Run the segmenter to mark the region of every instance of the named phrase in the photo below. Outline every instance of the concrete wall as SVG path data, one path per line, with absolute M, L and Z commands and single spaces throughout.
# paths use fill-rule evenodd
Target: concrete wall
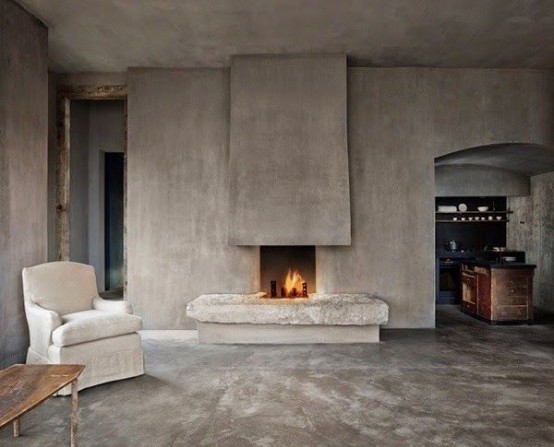
M 376 292 L 392 306 L 389 327 L 434 327 L 434 158 L 460 149 L 488 144 L 523 141 L 549 145 L 554 143 L 554 79 L 551 73 L 534 71 L 350 68 L 348 72 L 348 128 L 352 229 L 352 245 L 348 247 L 317 247 L 317 291 L 349 291 Z M 186 302 L 205 292 L 248 292 L 258 289 L 259 262 L 257 249 L 226 246 L 229 119 L 229 72 L 222 70 L 144 70 L 130 71 L 128 179 L 128 296 L 150 328 L 190 328 L 195 326 L 184 316 Z
M 24 361 L 28 343 L 28 331 L 24 312 L 21 273 L 23 267 L 45 262 L 47 257 L 47 159 L 48 111 L 47 107 L 48 89 L 47 62 L 47 29 L 33 17 L 10 0 L 0 0 L 0 314 L 0 368 L 13 363 Z
M 317 249 L 318 291 L 370 291 L 382 296 L 391 306 L 389 327 L 432 327 L 434 323 L 434 158 L 460 149 L 495 143 L 524 141 L 549 144 L 553 142 L 554 130 L 553 75 L 546 72 L 527 71 L 422 69 L 416 68 L 350 68 L 349 73 L 348 92 L 349 156 L 352 209 L 352 247 L 321 247 Z
M 129 71 L 128 124 L 128 170 L 127 235 L 128 277 L 127 298 L 132 302 L 137 313 L 145 318 L 145 328 L 195 328 L 194 321 L 185 318 L 185 304 L 202 293 L 227 292 L 251 292 L 259 289 L 259 248 L 227 246 L 229 138 L 229 74 L 227 70 L 168 70 L 145 69 Z
M 435 196 L 440 197 L 483 196 L 528 196 L 530 192 L 530 178 L 525 175 L 511 171 L 487 166 L 469 165 L 446 165 L 435 167 Z
M 554 312 L 554 172 L 535 176 L 531 178 L 531 196 L 521 198 L 510 198 L 509 205 L 514 212 L 508 225 L 507 231 L 509 247 L 526 251 L 528 261 L 537 265 L 534 280 L 534 305 Z
M 349 245 L 351 240 L 350 227 L 350 207 L 346 126 L 346 57 L 342 55 L 325 56 L 249 56 L 233 58 L 231 69 L 230 199 L 229 232 L 228 243 L 237 245 Z

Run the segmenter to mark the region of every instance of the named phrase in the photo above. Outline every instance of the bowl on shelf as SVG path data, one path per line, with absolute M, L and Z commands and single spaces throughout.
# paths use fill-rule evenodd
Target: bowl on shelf
M 480 212 L 485 212 L 489 210 L 489 207 L 487 206 L 481 206 L 476 209 Z

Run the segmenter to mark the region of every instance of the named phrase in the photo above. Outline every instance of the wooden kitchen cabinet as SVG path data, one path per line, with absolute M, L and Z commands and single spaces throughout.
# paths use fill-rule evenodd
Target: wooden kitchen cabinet
M 534 266 L 530 265 L 512 266 L 504 267 L 500 264 L 484 265 L 462 264 L 461 268 L 462 286 L 462 311 L 476 317 L 487 321 L 491 323 L 512 322 L 532 323 L 533 319 L 532 299 Z
M 462 289 L 462 310 L 463 310 L 472 314 L 477 314 L 477 279 L 475 274 L 471 269 L 466 269 L 462 267 L 461 277 Z

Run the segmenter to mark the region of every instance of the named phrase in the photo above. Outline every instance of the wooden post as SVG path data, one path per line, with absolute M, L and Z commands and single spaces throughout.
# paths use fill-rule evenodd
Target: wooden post
M 123 220 L 123 294 L 124 300 L 127 296 L 127 240 L 128 204 L 127 196 L 128 192 L 127 170 L 128 148 L 128 102 L 126 98 L 124 101 L 124 161 L 123 202 L 124 213 Z
M 20 420 L 19 418 L 13 421 L 13 436 L 15 437 L 19 437 L 20 435 Z
M 71 447 L 77 447 L 78 418 L 78 380 L 76 379 L 71 382 Z
M 58 97 L 58 149 L 57 182 L 56 217 L 57 255 L 58 260 L 62 261 L 69 260 L 69 211 L 70 189 L 70 100 L 66 97 Z

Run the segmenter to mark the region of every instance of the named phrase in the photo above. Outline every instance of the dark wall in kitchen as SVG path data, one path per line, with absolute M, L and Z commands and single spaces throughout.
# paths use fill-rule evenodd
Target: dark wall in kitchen
M 466 223 L 452 224 L 436 223 L 436 248 L 443 248 L 446 241 L 455 240 L 461 249 L 478 250 L 482 250 L 486 246 L 506 246 L 506 223 L 494 223 L 485 224 L 477 223 Z
M 478 250 L 482 250 L 486 246 L 506 246 L 506 222 L 504 222 L 505 217 L 511 215 L 485 213 L 481 214 L 467 213 L 469 214 L 454 214 L 456 215 L 440 214 L 435 215 L 437 220 L 447 220 L 452 221 L 447 223 L 443 222 L 437 222 L 435 236 L 436 244 L 436 248 L 443 248 L 446 241 L 455 240 L 461 249 Z M 476 211 L 478 206 L 489 206 L 489 211 L 497 210 L 502 211 L 506 210 L 506 198 L 498 197 L 493 198 L 479 197 L 442 197 L 436 199 L 436 208 L 440 205 L 444 205 L 457 206 L 461 203 L 465 203 L 468 207 L 468 211 Z M 482 220 L 476 221 L 477 217 L 485 217 L 487 220 L 483 221 Z M 495 220 L 497 216 L 501 216 L 503 221 L 499 222 Z M 452 220 L 455 215 L 459 220 L 455 222 Z M 466 221 L 460 221 L 461 217 L 465 217 Z M 493 220 L 488 220 L 489 215 Z M 467 220 L 471 217 L 473 220 Z

